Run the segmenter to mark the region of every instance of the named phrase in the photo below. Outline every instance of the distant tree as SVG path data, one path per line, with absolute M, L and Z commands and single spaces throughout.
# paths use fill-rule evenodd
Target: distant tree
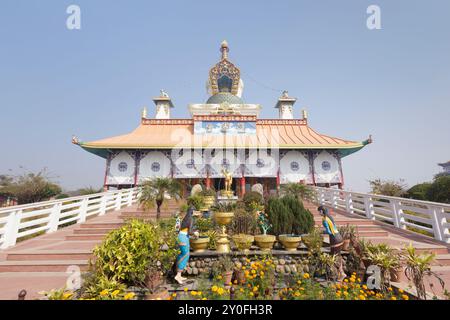
M 380 195 L 400 197 L 404 196 L 406 193 L 405 188 L 406 190 L 406 185 L 402 179 L 398 181 L 388 180 L 374 179 L 376 180 L 371 180 L 369 181 L 371 188 L 371 193 Z
M 439 173 L 434 176 L 434 180 L 439 179 L 437 178 L 443 177 L 450 176 L 450 173 L 448 172 L 441 172 Z
M 37 173 L 26 173 L 13 179 L 9 184 L 2 188 L 3 191 L 17 198 L 19 204 L 24 204 L 38 202 L 47 200 L 61 193 L 61 189 L 59 185 L 50 181 L 50 180 L 45 169 Z
M 434 180 L 433 182 L 427 191 L 427 200 L 435 202 L 448 203 L 450 203 L 450 175 L 444 175 L 446 176 L 441 176 Z
M 294 196 L 298 200 L 307 198 L 311 196 L 312 196 L 313 192 L 309 187 L 303 184 L 299 183 L 287 183 L 289 184 L 285 184 L 281 185 L 281 191 L 282 195 L 290 196 L 288 195 Z
M 5 196 L 12 196 L 8 187 L 10 186 L 13 181 L 13 178 L 7 175 L 0 175 L 0 195 Z
M 432 184 L 433 183 L 427 182 L 419 184 L 418 184 L 414 186 L 407 190 L 405 197 L 418 200 L 428 200 L 428 196 L 427 194 Z
M 76 194 L 81 196 L 95 194 L 100 193 L 104 190 L 100 189 L 102 188 L 98 189 L 94 188 L 91 186 L 83 188 L 77 190 L 76 193 Z

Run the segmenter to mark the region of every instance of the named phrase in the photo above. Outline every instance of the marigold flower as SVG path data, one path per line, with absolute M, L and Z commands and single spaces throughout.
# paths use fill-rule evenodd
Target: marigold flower
M 403 300 L 409 300 L 409 296 L 404 294 L 402 296 Z
M 116 290 L 111 293 L 111 294 L 113 297 L 117 296 L 120 292 L 120 290 Z
M 100 292 L 101 297 L 102 296 L 105 296 L 110 292 L 106 289 L 104 289 L 104 290 Z
M 306 272 L 303 276 L 304 279 L 309 279 L 310 277 L 311 276 L 307 273 Z
M 124 296 L 125 301 L 126 300 L 130 300 L 134 298 L 135 294 L 132 292 L 128 293 Z M 171 297 L 176 297 L 176 293 L 175 293 L 171 295 L 173 296 Z

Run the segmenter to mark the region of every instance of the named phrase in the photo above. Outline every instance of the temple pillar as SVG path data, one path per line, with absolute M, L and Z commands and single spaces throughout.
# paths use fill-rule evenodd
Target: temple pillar
M 278 194 L 280 190 L 280 170 L 277 171 L 276 184 L 276 188 Z
M 208 190 L 209 189 L 211 188 L 211 180 L 209 176 L 209 175 L 208 173 L 206 178 L 205 185 Z
M 240 180 L 241 188 L 241 197 L 244 197 L 246 191 L 245 189 L 246 185 L 246 181 L 244 176 L 242 176 Z

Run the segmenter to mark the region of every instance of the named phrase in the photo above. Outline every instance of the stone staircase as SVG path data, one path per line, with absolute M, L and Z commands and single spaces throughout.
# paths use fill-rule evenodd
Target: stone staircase
M 54 233 L 44 235 L 18 243 L 15 247 L 0 252 L 0 295 L 0 299 L 16 299 L 19 292 L 23 289 L 28 291 L 27 300 L 41 297 L 37 292 L 64 287 L 69 276 L 67 272 L 69 267 L 78 267 L 80 271 L 88 270 L 93 248 L 103 240 L 109 232 L 122 226 L 126 221 L 133 219 L 156 220 L 156 209 L 144 212 L 135 205 L 116 212 L 110 212 L 103 216 L 90 219 L 85 223 L 71 226 L 60 230 Z M 170 201 L 162 208 L 161 217 L 170 217 L 178 210 L 180 205 L 175 202 Z

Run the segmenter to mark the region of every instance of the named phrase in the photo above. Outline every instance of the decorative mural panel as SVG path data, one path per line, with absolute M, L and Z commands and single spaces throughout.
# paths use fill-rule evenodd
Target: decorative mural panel
M 308 184 L 313 184 L 312 173 L 309 159 L 309 155 L 307 152 L 295 151 L 287 151 L 281 155 L 280 164 L 280 183 L 285 184 L 293 182 L 293 183 L 297 183 L 303 180 Z
M 202 175 L 206 176 L 206 170 L 205 168 L 206 164 L 203 157 L 201 150 L 178 150 L 180 151 L 172 150 L 171 156 L 173 160 L 174 166 L 174 170 L 173 174 L 174 178 L 198 178 L 202 177 Z
M 151 151 L 143 154 L 139 164 L 138 183 L 141 183 L 145 180 L 154 178 L 159 177 L 170 177 L 172 170 L 172 165 L 170 160 L 168 156 L 165 152 L 157 151 Z
M 256 134 L 256 122 L 252 121 L 196 121 L 194 125 L 194 134 L 210 134 L 219 135 L 228 134 L 232 135 L 247 134 Z
M 339 158 L 337 154 L 333 152 L 324 151 L 314 153 L 313 159 L 315 178 L 316 184 L 325 183 L 341 183 L 342 181 L 340 171 Z
M 134 184 L 135 168 L 135 160 L 132 154 L 126 151 L 120 151 L 112 154 L 109 162 L 109 168 L 106 181 L 106 184 L 111 185 L 124 185 Z
M 247 177 L 276 177 L 278 172 L 279 162 L 278 152 L 269 154 L 266 150 L 250 150 L 246 158 L 244 175 Z

